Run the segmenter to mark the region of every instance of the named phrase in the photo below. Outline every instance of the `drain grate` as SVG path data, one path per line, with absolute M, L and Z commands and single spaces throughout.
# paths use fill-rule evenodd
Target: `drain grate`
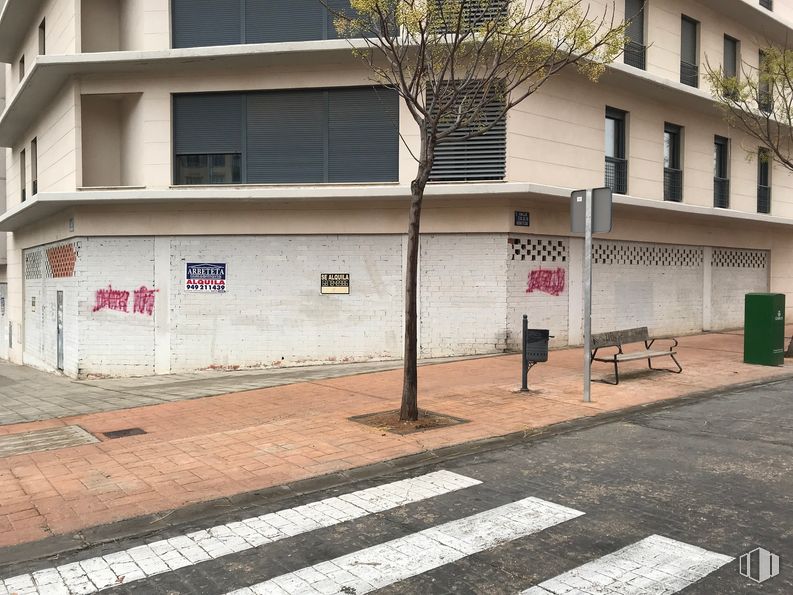
M 0 458 L 18 455 L 95 443 L 99 440 L 79 426 L 63 426 L 15 434 L 0 435 Z
M 126 428 L 128 429 L 115 430 L 117 431 L 104 432 L 103 434 L 106 438 L 111 439 L 115 439 L 127 437 L 131 436 L 142 435 L 147 433 L 146 431 L 140 428 Z

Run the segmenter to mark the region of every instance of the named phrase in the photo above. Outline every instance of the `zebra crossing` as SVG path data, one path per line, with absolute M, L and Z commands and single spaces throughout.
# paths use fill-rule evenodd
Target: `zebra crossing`
M 417 505 L 484 485 L 479 480 L 448 471 L 439 471 L 311 502 L 306 504 L 157 541 L 0 580 L 0 595 L 83 595 L 138 583 L 145 593 L 157 593 L 156 577 L 252 550 L 265 551 L 271 544 L 413 504 Z M 584 512 L 533 496 L 527 497 L 370 546 L 250 585 L 228 591 L 227 595 L 279 595 L 364 594 L 410 579 L 472 556 L 523 539 L 584 516 Z M 658 595 L 675 593 L 699 581 L 734 559 L 729 556 L 655 534 L 537 584 L 516 590 L 514 595 Z

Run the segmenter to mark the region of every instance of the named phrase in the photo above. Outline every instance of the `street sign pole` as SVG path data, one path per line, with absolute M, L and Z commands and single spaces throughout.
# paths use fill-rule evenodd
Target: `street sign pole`
M 583 316 L 584 326 L 584 379 L 583 402 L 591 402 L 591 319 L 592 297 L 592 232 L 593 194 L 592 190 L 587 190 L 585 200 L 585 229 L 583 274 L 584 308 Z
M 591 402 L 591 344 L 592 340 L 591 327 L 592 295 L 593 263 L 593 233 L 609 233 L 612 228 L 612 192 L 610 188 L 594 188 L 596 189 L 578 190 L 571 193 L 571 231 L 575 234 L 584 234 L 583 289 L 584 365 L 584 383 L 583 402 Z

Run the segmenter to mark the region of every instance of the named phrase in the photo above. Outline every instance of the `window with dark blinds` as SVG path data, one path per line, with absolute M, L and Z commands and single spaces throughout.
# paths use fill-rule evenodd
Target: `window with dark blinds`
M 340 88 L 334 89 L 174 95 L 174 152 L 176 184 L 249 183 L 263 184 L 304 183 L 398 182 L 399 136 L 399 107 L 397 93 L 383 88 Z
M 493 92 L 481 115 L 481 121 L 477 124 L 461 128 L 435 148 L 433 165 L 430 176 L 430 181 L 438 182 L 445 181 L 468 181 L 501 180 L 505 178 L 506 148 L 506 121 L 504 117 L 499 117 L 504 107 L 504 97 L 499 93 Z M 483 133 L 467 138 L 471 134 L 493 125 L 490 129 Z M 447 130 L 451 124 L 441 124 L 440 131 Z M 432 95 L 428 93 L 428 105 L 431 101 Z M 469 101 L 474 104 L 481 96 Z
M 332 39 L 337 38 L 333 12 L 340 13 L 351 10 L 349 0 L 328 0 L 324 3 L 319 0 L 172 0 L 172 13 L 173 47 L 178 48 L 256 43 L 267 43 Z
M 738 70 L 738 52 L 739 42 L 735 39 L 728 36 L 724 36 L 724 59 L 723 64 L 724 76 L 729 77 L 736 77 Z

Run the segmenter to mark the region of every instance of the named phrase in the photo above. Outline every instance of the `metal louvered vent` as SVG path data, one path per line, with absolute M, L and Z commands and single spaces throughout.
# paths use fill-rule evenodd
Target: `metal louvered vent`
M 506 148 L 506 120 L 503 116 L 490 130 L 470 138 L 465 138 L 479 129 L 488 127 L 499 118 L 504 107 L 504 97 L 494 91 L 488 104 L 482 111 L 482 119 L 480 125 L 471 125 L 458 130 L 435 148 L 434 161 L 430 176 L 430 182 L 502 180 L 505 176 Z M 449 125 L 440 124 L 440 130 L 448 129 Z M 433 98 L 428 91 L 428 102 Z M 476 100 L 482 97 L 481 93 Z
M 461 4 L 453 4 L 444 10 L 444 0 L 435 0 L 437 6 L 438 22 L 435 29 L 438 33 L 453 33 L 457 31 L 459 25 L 460 31 L 468 29 L 478 30 L 493 23 L 507 18 L 509 14 L 509 0 L 463 0 Z

